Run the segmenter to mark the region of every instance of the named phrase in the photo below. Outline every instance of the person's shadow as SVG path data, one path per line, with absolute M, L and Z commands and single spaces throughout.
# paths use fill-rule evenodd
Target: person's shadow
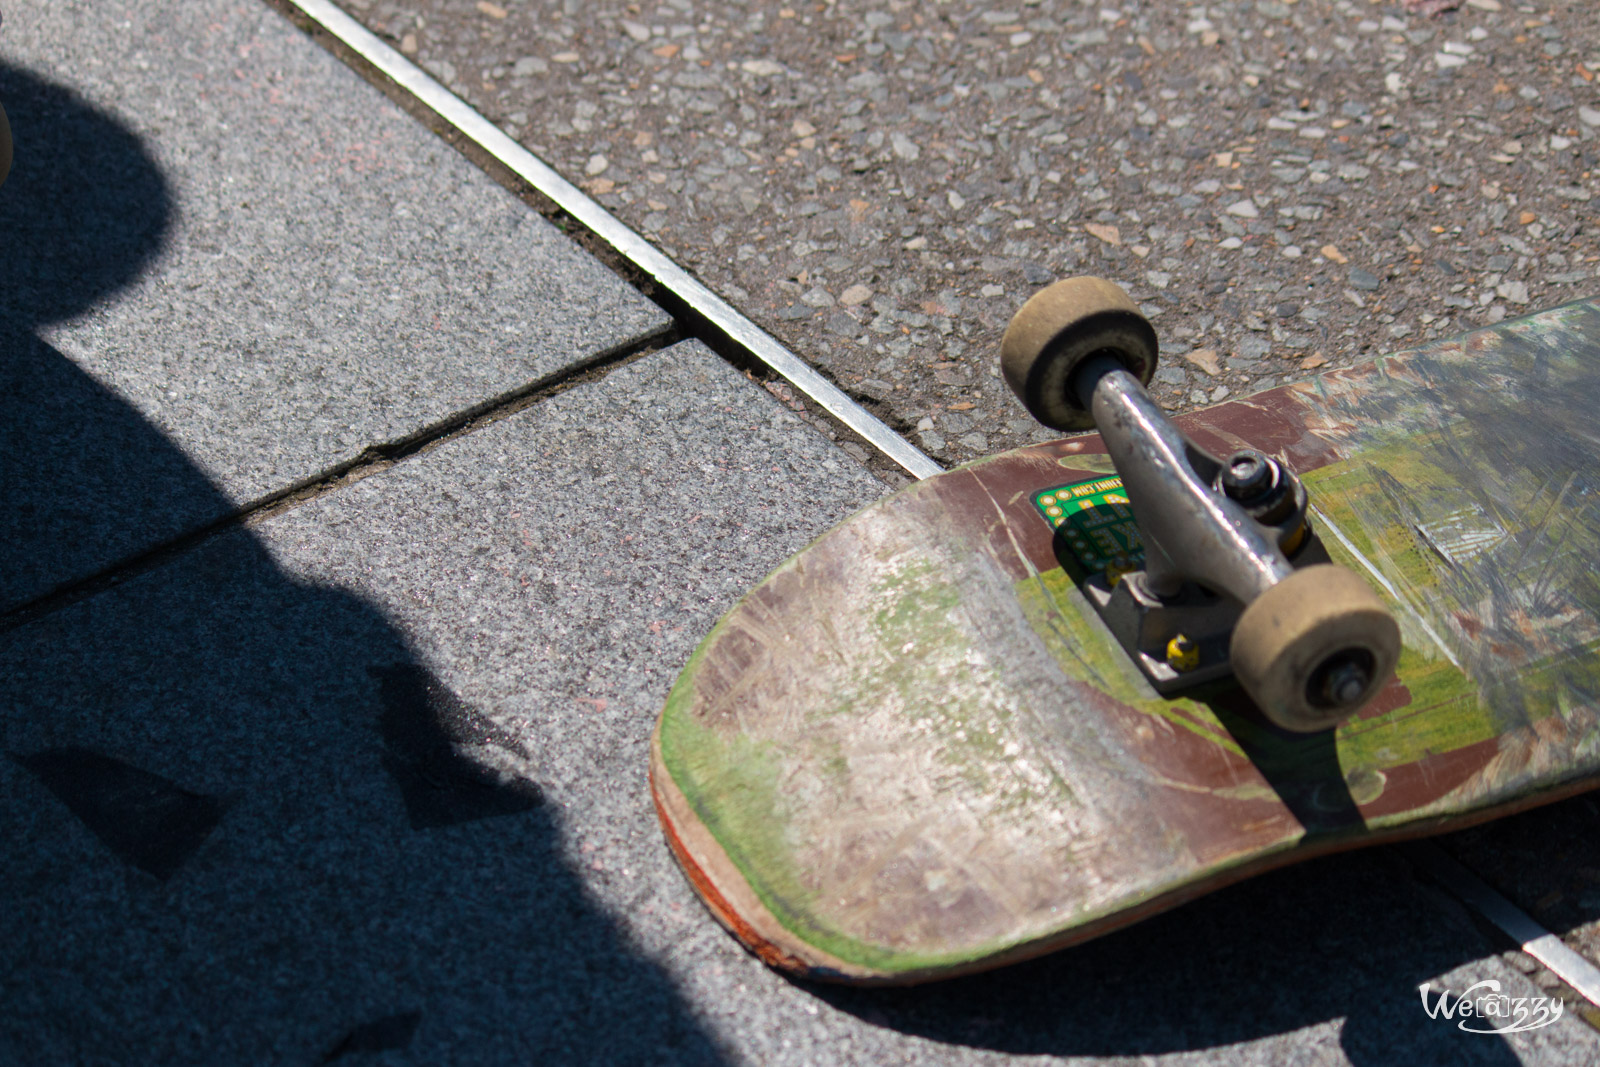
M 212 538 L 91 598 L 49 595 L 234 507 L 150 422 L 47 343 L 50 327 L 125 292 L 160 253 L 177 205 L 138 138 L 64 89 L 0 62 L 0 89 L 17 135 L 16 167 L 0 195 L 0 679 L 0 1062 L 305 1063 L 371 1054 L 421 1062 L 714 1062 L 721 1056 L 660 968 L 631 949 L 560 854 L 557 823 L 528 777 L 502 777 L 485 766 L 526 764 L 528 740 L 506 735 L 441 683 L 383 614 L 353 596 L 295 581 L 246 529 Z M 947 1043 L 1028 1054 L 1150 1055 L 1266 1038 L 1344 1016 L 1343 1049 L 1354 1062 L 1514 1062 L 1505 1044 L 1422 1019 L 1414 985 L 1485 950 L 1427 912 L 1391 909 L 1401 865 L 1376 857 L 1330 860 L 1254 881 L 1078 949 L 992 974 L 900 992 L 807 987 L 870 1024 Z
M 372 1052 L 429 1062 L 716 1062 L 721 1058 L 658 966 L 630 949 L 560 854 L 556 822 L 531 779 L 486 769 L 527 762 L 530 752 L 440 683 L 382 614 L 351 595 L 294 581 L 243 528 L 213 538 L 87 599 L 49 592 L 115 565 L 234 507 L 159 430 L 46 341 L 51 325 L 86 313 L 134 285 L 159 255 L 178 206 L 142 143 L 112 117 L 29 71 L 0 62 L 0 89 L 15 132 L 15 166 L 0 195 L 0 678 L 0 1062 L 309 1063 Z

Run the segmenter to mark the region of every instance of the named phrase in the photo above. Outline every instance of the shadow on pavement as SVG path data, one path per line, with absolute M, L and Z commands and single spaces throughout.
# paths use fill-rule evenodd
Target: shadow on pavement
M 717 1062 L 719 1055 L 657 966 L 631 952 L 559 853 L 559 821 L 531 783 L 486 769 L 530 755 L 440 682 L 381 613 L 348 593 L 296 582 L 246 530 L 213 538 L 159 569 L 31 621 L 0 620 L 0 889 L 0 1062 L 312 1063 L 389 1050 L 420 1062 Z M 106 114 L 28 71 L 0 63 L 0 90 L 16 132 L 16 167 L 0 193 L 0 494 L 0 600 L 15 606 L 61 581 L 182 530 L 185 516 L 229 510 L 230 503 L 157 429 L 44 340 L 49 327 L 137 286 L 180 209 L 140 140 Z
M 76 578 L 183 530 L 185 518 L 226 506 L 212 487 L 138 413 L 42 339 L 52 325 L 90 312 L 94 305 L 132 284 L 160 252 L 173 207 L 165 181 L 131 133 L 62 88 L 0 63 L 0 93 L 10 114 L 17 146 L 13 172 L 0 191 L 0 353 L 0 499 L 0 545 L 5 553 L 0 575 L 0 608 L 14 607 L 68 578 Z
M 814 986 L 813 993 L 872 1024 L 956 1044 L 1020 1054 L 1135 1056 L 1223 1048 L 1343 1018 L 1339 1044 L 1353 1065 L 1522 1063 L 1503 1037 L 1461 1033 L 1453 1023 L 1424 1014 L 1418 987 L 1462 965 L 1509 946 L 1474 925 L 1463 909 L 1431 887 L 1419 888 L 1410 866 L 1395 852 L 1382 849 L 1325 858 L 1249 880 L 1107 937 L 1005 970 L 907 990 L 867 990 Z M 1583 817 L 1582 798 L 1543 809 L 1543 821 L 1561 824 Z M 1239 1056 L 1240 1062 L 1281 1062 L 1290 1050 L 1272 1046 Z

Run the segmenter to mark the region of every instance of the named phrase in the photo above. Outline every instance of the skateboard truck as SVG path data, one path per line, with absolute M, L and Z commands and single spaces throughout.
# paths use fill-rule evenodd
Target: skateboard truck
M 1098 429 L 1121 480 L 1144 546 L 1144 563 L 1089 576 L 1084 591 L 1109 628 L 1158 691 L 1167 692 L 1233 673 L 1272 722 L 1302 733 L 1331 727 L 1361 709 L 1393 673 L 1400 649 L 1399 629 L 1382 601 L 1358 575 L 1332 564 L 1306 520 L 1307 492 L 1284 463 L 1249 449 L 1220 460 L 1188 439 L 1144 391 L 1156 366 L 1158 346 L 1153 328 L 1121 289 L 1102 279 L 1079 277 L 1058 282 L 1035 294 L 1013 317 L 1002 344 L 1002 366 L 1007 382 L 1039 422 L 1059 430 Z

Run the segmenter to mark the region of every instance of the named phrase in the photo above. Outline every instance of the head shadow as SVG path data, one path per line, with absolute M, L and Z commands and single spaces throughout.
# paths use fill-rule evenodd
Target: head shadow
M 99 303 L 120 297 L 160 260 L 177 210 L 169 184 L 139 138 L 123 124 L 70 89 L 21 67 L 0 61 L 0 99 L 4 99 L 15 141 L 13 168 L 0 193 L 0 377 L 0 492 L 9 503 L 0 513 L 0 612 L 7 612 L 231 511 L 232 506 L 161 433 L 91 371 L 56 349 L 46 337 L 55 326 L 93 313 Z
M 162 258 L 182 209 L 147 145 L 121 122 L 65 87 L 17 65 L 0 62 L 0 89 L 16 138 L 15 162 L 0 203 L 0 574 L 0 673 L 8 679 L 0 727 L 0 935 L 0 992 L 14 1009 L 0 1025 L 0 1044 L 17 1062 L 121 1060 L 131 1047 L 165 1062 L 305 1062 L 405 1047 L 424 1060 L 623 1062 L 670 1054 L 688 1063 L 721 1058 L 658 965 L 641 957 L 595 905 L 560 849 L 561 824 L 527 773 L 530 740 L 508 735 L 443 681 L 399 627 L 363 598 L 296 578 L 249 529 L 225 530 L 141 570 L 120 565 L 235 506 L 159 428 L 48 340 L 51 329 L 138 289 Z M 49 597 L 95 573 L 112 576 L 94 596 Z
M 0 62 L 0 95 L 9 116 L 15 145 L 12 171 L 0 190 L 0 233 L 5 234 L 8 254 L 0 258 L 0 320 L 8 331 L 32 331 L 82 314 L 136 280 L 165 247 L 175 207 L 170 186 L 138 137 L 115 118 L 69 89 L 16 65 Z

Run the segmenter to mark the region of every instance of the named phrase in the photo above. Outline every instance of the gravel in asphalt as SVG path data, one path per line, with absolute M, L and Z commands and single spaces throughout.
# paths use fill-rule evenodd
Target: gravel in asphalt
M 1073 272 L 1107 275 L 1127 287 L 1159 328 L 1165 360 L 1153 392 L 1172 410 L 1199 406 L 1594 292 L 1600 244 L 1590 218 L 1600 162 L 1600 10 L 1586 0 L 1471 0 L 1435 16 L 1362 0 L 1228 0 L 1207 4 L 1126 0 L 802 2 L 750 5 L 719 0 L 347 0 L 347 8 L 938 458 L 958 462 L 1043 437 L 993 372 L 999 337 L 1012 311 L 1039 285 Z

